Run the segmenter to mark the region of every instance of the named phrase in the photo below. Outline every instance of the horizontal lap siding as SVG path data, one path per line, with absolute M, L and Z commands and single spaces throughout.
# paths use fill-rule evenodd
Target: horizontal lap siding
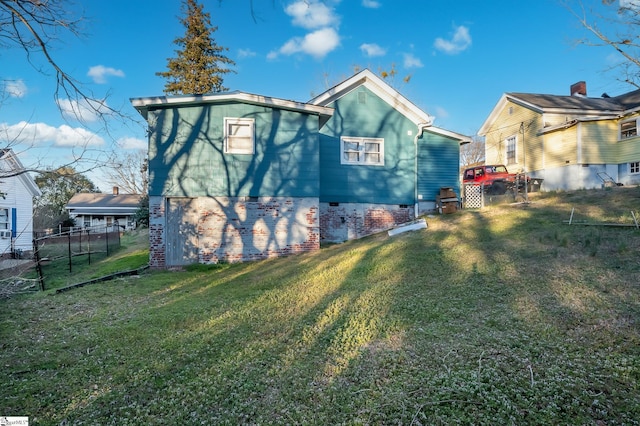
M 618 162 L 619 155 L 618 126 L 616 122 L 611 120 L 603 121 L 586 122 L 580 123 L 581 146 L 582 156 L 581 164 L 614 164 Z
M 540 114 L 532 110 L 511 102 L 507 102 L 501 111 L 493 124 L 487 131 L 485 137 L 485 164 L 504 164 L 513 169 L 522 168 L 526 157 L 527 169 L 542 168 L 540 155 L 535 155 L 535 147 L 541 146 L 541 139 L 536 134 L 540 126 Z M 512 136 L 516 136 L 518 142 L 517 155 L 517 163 L 507 165 L 505 140 Z M 524 140 L 523 144 L 523 135 L 521 129 L 522 123 L 525 127 Z M 523 150 L 526 146 L 526 156 Z
M 157 110 L 150 119 L 153 132 L 150 139 L 150 178 L 149 191 L 151 195 L 196 196 L 319 196 L 319 157 L 318 152 L 317 117 L 299 113 L 241 104 Z M 225 117 L 255 118 L 256 135 L 255 153 L 251 155 L 224 154 L 223 137 L 223 121 Z
M 577 132 L 578 126 L 573 126 L 562 131 L 550 132 L 544 136 L 545 156 L 545 168 L 561 167 L 567 165 L 572 165 L 578 163 L 577 146 Z
M 23 182 L 19 176 L 9 176 L 4 178 L 0 182 L 0 192 L 4 194 L 0 201 L 0 208 L 7 208 L 9 217 L 9 231 L 15 228 L 14 243 L 13 249 L 23 251 L 32 251 L 33 247 L 33 197 L 29 189 Z M 12 249 L 11 244 L 12 238 L 2 238 L 0 241 L 0 255 L 9 255 Z M 12 209 L 15 209 L 15 219 L 12 214 Z
M 619 146 L 618 151 L 618 163 L 624 163 L 640 161 L 640 137 L 635 137 L 618 142 Z
M 459 141 L 425 131 L 418 144 L 419 148 L 418 163 L 418 193 L 420 201 L 435 200 L 442 187 L 449 187 L 454 188 L 456 194 L 460 195 L 459 180 L 458 174 L 460 157 L 459 154 Z
M 321 179 L 320 200 L 327 202 L 377 203 L 388 204 L 413 204 L 414 156 L 413 136 L 416 131 L 416 126 L 365 87 L 361 87 L 344 96 L 329 106 L 334 108 L 333 118 L 321 129 L 320 144 L 320 171 Z M 341 165 L 340 136 L 384 138 L 384 166 L 356 165 Z

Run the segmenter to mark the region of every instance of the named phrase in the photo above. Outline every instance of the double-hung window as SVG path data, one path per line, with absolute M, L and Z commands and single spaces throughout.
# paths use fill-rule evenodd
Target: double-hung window
M 640 173 L 640 162 L 632 162 L 630 163 L 629 164 L 629 170 L 631 174 L 636 174 Z
M 384 138 L 342 137 L 341 137 L 341 164 L 364 165 L 384 165 Z
M 623 122 L 620 125 L 620 139 L 625 139 L 635 137 L 638 135 L 637 124 L 637 119 Z
M 254 154 L 255 150 L 255 120 L 251 118 L 224 118 L 224 149 L 225 153 L 236 154 Z
M 506 154 L 507 164 L 515 164 L 517 161 L 517 139 L 515 135 L 507 138 L 506 141 Z
M 7 208 L 0 208 L 0 230 L 6 230 L 10 229 L 10 224 L 9 209 Z

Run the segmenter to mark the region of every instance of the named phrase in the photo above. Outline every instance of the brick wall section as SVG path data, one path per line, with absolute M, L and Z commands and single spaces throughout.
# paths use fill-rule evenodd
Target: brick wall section
M 243 198 L 217 198 L 202 198 L 200 204 L 202 220 L 199 224 L 200 255 L 199 259 L 201 263 L 234 262 L 256 260 L 317 250 L 320 248 L 318 206 L 319 202 L 317 198 L 303 198 L 261 197 L 254 201 L 247 201 Z
M 256 260 L 317 250 L 320 248 L 319 220 L 319 200 L 314 198 L 261 197 L 256 200 L 248 200 L 244 197 L 200 197 L 197 201 L 197 223 L 198 261 L 202 263 L 237 262 Z M 170 266 L 171 260 L 165 260 L 165 234 L 164 201 L 160 197 L 160 203 L 150 197 L 150 265 L 157 268 Z
M 340 242 L 363 237 L 375 233 L 390 229 L 400 224 L 408 222 L 414 219 L 414 205 L 407 206 L 376 204 L 352 203 L 341 203 L 332 206 L 328 203 L 320 203 L 320 234 L 323 242 Z
M 164 241 L 165 208 L 164 197 L 150 196 L 149 199 L 149 241 L 150 245 L 149 264 L 151 268 L 165 268 L 165 239 Z

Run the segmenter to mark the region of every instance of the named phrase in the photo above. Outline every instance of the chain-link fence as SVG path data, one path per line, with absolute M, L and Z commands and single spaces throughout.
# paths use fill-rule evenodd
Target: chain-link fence
M 73 228 L 68 231 L 41 237 L 34 239 L 34 260 L 39 282 L 39 289 L 44 291 L 47 280 L 63 274 L 72 274 L 74 269 L 83 268 L 92 263 L 103 259 L 120 246 L 120 230 L 115 226 L 107 227 L 101 226 L 99 227 Z

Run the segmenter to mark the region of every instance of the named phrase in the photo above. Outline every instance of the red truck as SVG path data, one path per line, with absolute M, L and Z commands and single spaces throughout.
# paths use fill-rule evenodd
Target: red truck
M 463 184 L 475 183 L 479 185 L 484 183 L 484 191 L 489 194 L 498 195 L 504 194 L 506 191 L 514 189 L 517 184 L 519 189 L 523 189 L 525 184 L 524 175 L 509 173 L 507 169 L 504 165 L 483 165 L 465 169 L 463 175 Z M 527 175 L 527 182 L 531 184 L 531 179 Z M 537 182 L 537 188 L 539 188 L 539 182 Z M 531 191 L 533 187 L 528 190 Z

